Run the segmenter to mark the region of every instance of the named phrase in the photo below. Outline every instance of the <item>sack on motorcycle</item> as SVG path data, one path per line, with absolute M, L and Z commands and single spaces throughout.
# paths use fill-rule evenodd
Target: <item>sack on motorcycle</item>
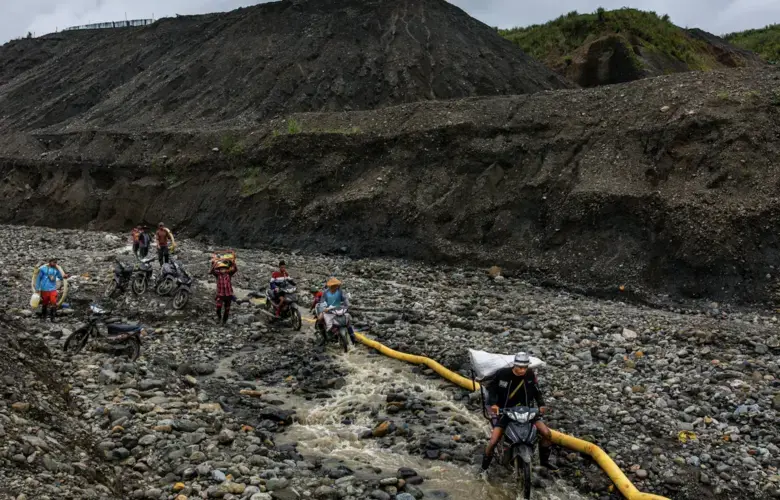
M 482 381 L 490 379 L 498 370 L 513 366 L 514 360 L 514 354 L 508 355 L 496 354 L 478 350 L 469 349 L 469 354 L 476 381 Z M 546 365 L 543 361 L 533 356 L 530 356 L 530 364 L 529 368 L 536 368 Z

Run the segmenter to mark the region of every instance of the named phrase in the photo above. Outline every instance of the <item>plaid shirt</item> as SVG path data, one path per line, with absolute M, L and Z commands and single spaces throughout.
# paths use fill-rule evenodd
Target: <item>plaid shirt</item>
M 237 272 L 237 268 L 234 263 L 228 270 L 212 269 L 212 274 L 217 278 L 217 296 L 226 297 L 233 295 L 232 282 L 232 275 Z

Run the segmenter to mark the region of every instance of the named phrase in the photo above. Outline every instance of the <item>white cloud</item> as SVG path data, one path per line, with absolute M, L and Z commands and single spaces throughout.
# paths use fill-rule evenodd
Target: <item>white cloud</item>
M 503 27 L 522 26 L 544 22 L 572 10 L 591 12 L 600 6 L 611 9 L 627 6 L 669 15 L 676 24 L 689 27 L 698 27 L 717 34 L 762 26 L 772 23 L 780 23 L 780 1 L 776 0 L 561 0 L 555 2 L 538 2 L 530 0 L 453 0 L 451 1 L 488 25 Z M 258 3 L 258 1 L 229 0 L 92 0 L 0 0 L 0 41 L 24 35 L 29 31 L 39 35 L 74 25 L 117 20 L 171 16 L 175 14 L 195 14 L 230 10 Z

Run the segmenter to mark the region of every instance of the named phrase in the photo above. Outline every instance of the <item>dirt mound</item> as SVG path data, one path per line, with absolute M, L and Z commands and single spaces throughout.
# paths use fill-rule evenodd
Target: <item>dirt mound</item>
M 248 124 L 286 112 L 368 109 L 413 101 L 507 94 L 519 94 L 570 86 L 566 81 L 531 58 L 490 28 L 443 0 L 318 0 L 268 3 L 223 14 L 165 19 L 147 27 L 49 35 L 42 39 L 13 42 L 0 49 L 0 61 L 15 61 L 0 71 L 0 110 L 0 129 L 75 128 L 130 128 L 198 126 L 217 123 Z
M 777 229 L 779 172 L 772 160 L 777 154 L 780 72 L 746 70 L 688 73 L 593 89 L 538 93 L 533 95 L 416 103 L 367 112 L 295 114 L 290 121 L 272 120 L 256 128 L 204 133 L 87 133 L 2 136 L 0 169 L 0 222 L 68 227 L 129 228 L 141 218 L 153 224 L 163 219 L 178 232 L 216 238 L 219 244 L 268 245 L 366 255 L 386 255 L 501 266 L 508 275 L 532 269 L 554 281 L 617 295 L 620 284 L 632 293 L 643 287 L 659 293 L 760 301 L 770 297 L 780 259 Z
M 23 493 L 47 493 L 53 498 L 67 493 L 79 498 L 120 498 L 115 492 L 114 474 L 109 465 L 102 460 L 102 454 L 90 429 L 90 424 L 82 415 L 72 400 L 70 386 L 62 380 L 59 361 L 52 359 L 52 354 L 43 340 L 47 333 L 62 334 L 58 328 L 55 332 L 31 332 L 9 316 L 1 314 L 0 321 L 0 391 L 3 397 L 0 406 L 0 497 L 6 498 Z

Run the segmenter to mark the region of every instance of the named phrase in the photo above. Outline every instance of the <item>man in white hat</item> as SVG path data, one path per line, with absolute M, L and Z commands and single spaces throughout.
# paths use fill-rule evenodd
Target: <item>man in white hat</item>
M 491 383 L 487 386 L 488 392 L 488 403 L 494 427 L 482 461 L 482 470 L 486 472 L 492 460 L 494 448 L 503 436 L 505 430 L 509 423 L 509 417 L 505 414 L 500 415 L 500 410 L 516 407 L 531 407 L 534 401 L 538 404 L 541 415 L 547 411 L 535 374 L 529 369 L 530 363 L 530 356 L 524 352 L 520 352 L 515 355 L 513 366 L 502 369 L 496 372 Z M 539 444 L 540 464 L 552 470 L 557 469 L 550 462 L 551 434 L 549 428 L 538 419 L 535 423 L 540 436 Z

